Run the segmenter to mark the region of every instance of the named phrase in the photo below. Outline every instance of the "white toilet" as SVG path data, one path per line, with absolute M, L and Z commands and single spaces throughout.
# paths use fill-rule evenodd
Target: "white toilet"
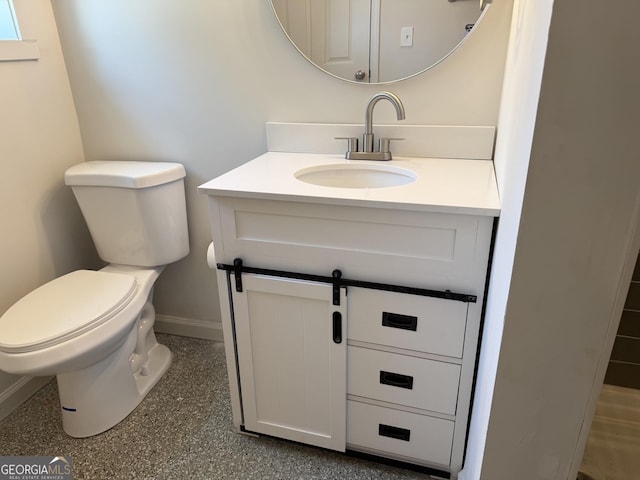
M 151 301 L 154 283 L 166 265 L 186 256 L 189 251 L 184 189 L 185 168 L 179 163 L 107 161 L 88 162 L 71 167 L 65 174 L 65 183 L 71 187 L 83 213 L 99 255 L 109 265 L 99 271 L 79 270 L 55 279 L 22 298 L 0 318 L 0 370 L 13 374 L 39 376 L 57 375 L 64 431 L 72 437 L 87 437 L 108 430 L 130 414 L 170 366 L 172 355 L 167 347 L 157 343 L 153 329 L 155 314 Z

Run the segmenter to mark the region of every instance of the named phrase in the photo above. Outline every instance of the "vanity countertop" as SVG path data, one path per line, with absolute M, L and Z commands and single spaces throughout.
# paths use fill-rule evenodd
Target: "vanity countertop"
M 256 198 L 330 204 L 425 211 L 431 212 L 499 216 L 500 206 L 493 164 L 491 160 L 478 160 L 398 157 L 386 162 L 346 160 L 343 155 L 330 154 L 269 152 L 200 186 L 199 191 L 208 195 Z M 297 180 L 294 172 L 307 167 L 336 164 L 375 165 L 387 165 L 408 169 L 417 175 L 417 180 L 404 185 L 380 188 L 341 188 L 313 185 Z

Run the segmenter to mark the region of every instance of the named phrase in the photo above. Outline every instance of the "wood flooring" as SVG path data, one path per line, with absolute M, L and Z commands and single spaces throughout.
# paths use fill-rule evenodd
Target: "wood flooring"
M 640 479 L 640 390 L 604 384 L 598 402 L 580 471 L 595 480 L 627 480 Z

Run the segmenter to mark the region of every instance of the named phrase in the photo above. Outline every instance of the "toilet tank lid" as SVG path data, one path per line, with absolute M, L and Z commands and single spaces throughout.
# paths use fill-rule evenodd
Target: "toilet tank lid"
M 183 165 L 179 163 L 165 162 L 121 161 L 91 161 L 71 166 L 65 173 L 65 184 L 71 186 L 93 186 L 116 187 L 138 189 L 169 183 L 184 178 L 186 173 Z

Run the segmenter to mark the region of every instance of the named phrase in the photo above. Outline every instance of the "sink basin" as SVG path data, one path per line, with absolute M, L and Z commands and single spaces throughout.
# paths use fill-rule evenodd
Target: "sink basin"
M 417 175 L 413 172 L 406 169 L 389 165 L 353 164 L 328 164 L 300 169 L 294 173 L 295 178 L 303 182 L 315 185 L 339 188 L 382 188 L 404 185 L 416 181 Z

